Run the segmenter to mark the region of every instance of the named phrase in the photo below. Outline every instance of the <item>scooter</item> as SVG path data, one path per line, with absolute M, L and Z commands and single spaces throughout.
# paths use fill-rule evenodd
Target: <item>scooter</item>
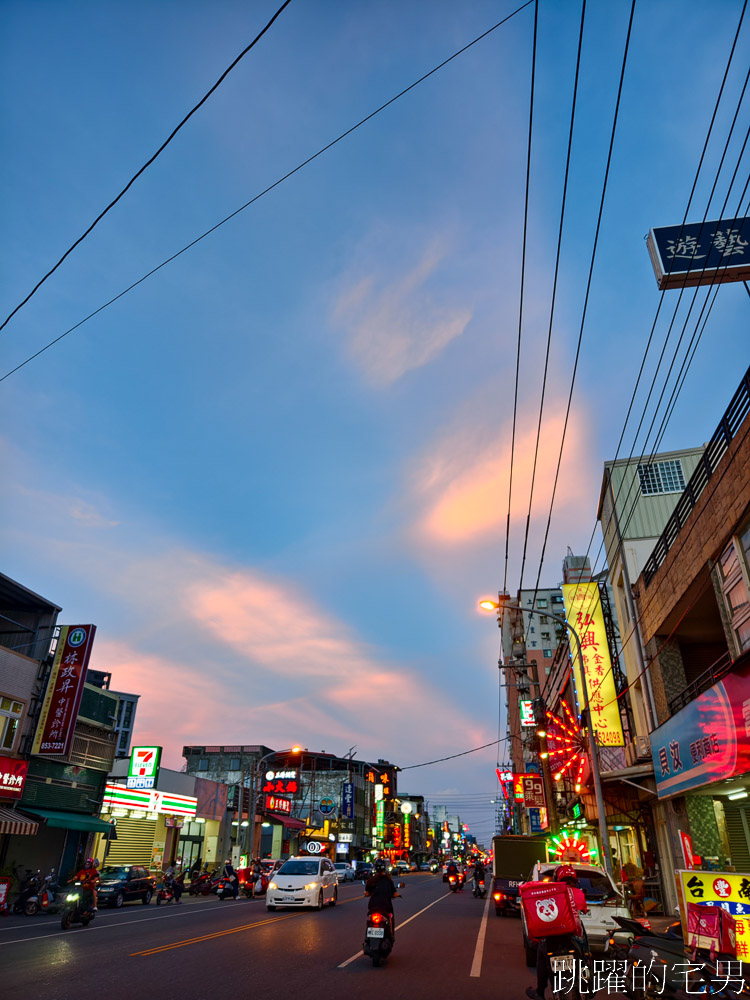
M 165 878 L 157 891 L 156 900 L 157 907 L 163 903 L 170 903 L 176 898 L 174 891 L 173 882 L 171 878 Z
M 486 884 L 484 879 L 478 881 L 476 877 L 474 878 L 473 895 L 476 898 L 484 898 L 486 895 Z
M 546 940 L 548 966 L 553 976 L 553 990 L 555 997 L 561 991 L 573 1000 L 585 1000 L 591 993 L 589 985 L 591 978 L 591 954 L 583 949 L 583 939 L 569 936 L 563 936 L 559 938 L 549 936 Z
M 212 892 L 216 883 L 216 879 L 218 868 L 210 872 L 205 870 L 201 874 L 191 881 L 188 891 L 190 895 L 207 895 Z
M 51 869 L 50 873 L 47 875 L 38 887 L 26 900 L 24 906 L 24 911 L 28 916 L 32 916 L 41 911 L 51 912 L 55 912 L 56 894 L 59 888 L 56 882 L 55 869 Z
M 394 917 L 392 913 L 384 913 L 376 911 L 368 912 L 363 953 L 371 959 L 374 967 L 380 966 L 382 960 L 387 959 L 393 947 L 395 937 L 394 932 Z M 405 887 L 402 881 L 395 886 L 399 889 Z M 396 893 L 397 898 L 400 893 Z
M 84 928 L 95 918 L 96 912 L 93 908 L 93 896 L 90 891 L 84 890 L 80 882 L 75 882 L 66 895 L 61 921 L 61 926 L 63 930 L 69 929 L 73 923 L 81 923 Z
M 215 892 L 218 898 L 222 901 L 229 898 L 235 898 L 234 885 L 233 881 L 225 877 L 221 877 L 215 884 L 211 891 Z
M 26 915 L 33 916 L 39 908 L 38 901 L 38 894 L 41 881 L 40 871 L 34 873 L 29 869 L 27 869 L 25 878 L 21 884 L 19 895 L 13 905 L 13 914 L 19 914 L 26 913 Z

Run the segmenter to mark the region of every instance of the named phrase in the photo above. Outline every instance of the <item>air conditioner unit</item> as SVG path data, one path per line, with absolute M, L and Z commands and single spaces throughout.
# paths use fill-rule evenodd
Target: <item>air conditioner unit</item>
M 637 759 L 642 760 L 650 760 L 652 755 L 651 754 L 650 742 L 648 737 L 636 737 L 636 751 Z

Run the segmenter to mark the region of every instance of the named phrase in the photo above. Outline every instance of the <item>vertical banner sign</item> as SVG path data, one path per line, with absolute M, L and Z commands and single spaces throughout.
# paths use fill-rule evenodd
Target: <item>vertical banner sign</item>
M 535 719 L 532 700 L 527 699 L 519 699 L 520 723 L 522 727 L 531 727 L 535 725 Z
M 379 838 L 383 838 L 384 834 L 384 802 L 382 799 L 376 803 L 376 836 Z
M 72 746 L 75 726 L 82 696 L 90 654 L 96 630 L 94 625 L 62 626 L 32 747 L 30 753 L 45 756 L 68 755 Z
M 531 774 L 527 774 L 523 776 L 523 799 L 525 807 L 535 809 L 544 808 L 546 804 L 543 778 L 537 775 Z
M 684 867 L 692 870 L 695 866 L 693 860 L 693 854 L 692 841 L 690 835 L 683 830 L 679 830 L 679 835 L 683 857 Z
M 600 746 L 611 747 L 625 746 L 611 662 L 598 585 L 595 581 L 581 584 L 566 584 L 562 586 L 563 597 L 567 620 L 578 634 L 580 640 L 592 722 L 597 742 Z M 574 662 L 574 672 L 577 698 L 580 709 L 584 709 L 581 670 L 575 638 L 571 633 L 569 639 Z
M 341 812 L 342 818 L 350 819 L 354 818 L 354 783 L 342 783 L 342 807 Z

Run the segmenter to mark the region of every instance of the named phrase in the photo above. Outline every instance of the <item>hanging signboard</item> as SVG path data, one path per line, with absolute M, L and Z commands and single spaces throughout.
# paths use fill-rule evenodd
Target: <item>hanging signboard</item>
M 535 720 L 532 700 L 526 699 L 519 699 L 520 721 L 521 727 L 533 727 L 535 724 Z
M 514 798 L 519 801 L 523 801 L 524 797 L 524 787 L 523 782 L 525 774 L 513 774 L 513 782 Z
M 129 766 L 129 770 L 126 782 L 126 787 L 132 789 L 151 789 L 156 787 L 159 771 L 162 748 L 154 746 L 136 747 L 132 748 Z
M 529 808 L 533 808 L 537 809 L 545 807 L 546 803 L 544 791 L 544 783 L 542 777 L 534 774 L 525 774 L 522 781 L 524 807 Z
M 0 799 L 21 799 L 28 768 L 28 761 L 6 756 L 0 756 Z
M 346 819 L 354 819 L 354 783 L 347 782 L 342 784 L 342 817 Z
M 680 912 L 686 942 L 688 938 L 685 924 L 687 910 L 686 901 L 708 906 L 721 907 L 736 919 L 736 956 L 739 961 L 746 961 L 750 956 L 750 876 L 744 874 L 688 870 L 675 872 L 678 877 L 678 892 L 680 898 Z
M 750 657 L 742 656 L 735 664 L 732 672 L 711 688 L 701 694 L 652 733 L 650 738 L 657 794 L 661 798 L 682 794 L 687 790 L 750 772 Z
M 269 770 L 265 772 L 265 780 L 262 786 L 262 792 L 269 794 L 289 794 L 293 795 L 297 793 L 299 788 L 299 774 L 297 770 L 280 770 L 279 771 Z
M 82 696 L 90 654 L 96 630 L 94 625 L 62 626 L 60 633 L 43 703 L 30 753 L 42 756 L 68 755 L 72 746 L 75 726 Z
M 659 289 L 678 288 L 750 280 L 750 218 L 740 218 L 651 229 L 647 239 L 647 245 Z
M 617 696 L 601 602 L 598 583 L 594 581 L 580 584 L 564 584 L 562 588 L 566 619 L 577 633 L 580 639 L 592 723 L 597 742 L 601 747 L 624 747 L 624 740 Z M 579 708 L 583 710 L 584 706 L 581 670 L 575 637 L 569 634 L 570 647 L 574 654 L 574 674 Z

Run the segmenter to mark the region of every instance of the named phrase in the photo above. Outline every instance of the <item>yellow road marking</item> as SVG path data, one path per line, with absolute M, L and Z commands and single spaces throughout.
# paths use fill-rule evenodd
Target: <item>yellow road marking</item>
M 296 911 L 285 915 L 266 919 L 184 940 L 171 943 L 130 954 L 129 957 L 140 957 L 155 955 L 170 950 L 195 944 L 274 923 L 292 918 L 299 915 L 301 911 Z M 364 894 L 345 900 L 336 901 L 339 906 L 358 899 L 364 898 Z

